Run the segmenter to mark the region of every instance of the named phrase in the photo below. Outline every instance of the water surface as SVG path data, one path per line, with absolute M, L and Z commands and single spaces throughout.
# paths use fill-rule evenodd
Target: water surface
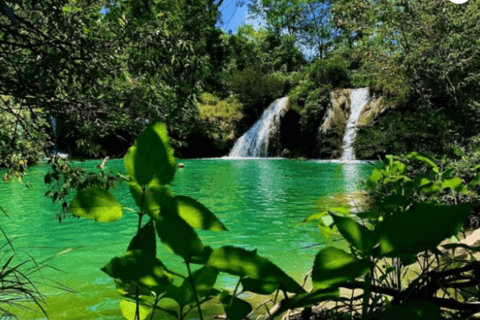
M 257 248 L 259 254 L 273 261 L 299 282 L 312 266 L 314 256 L 324 245 L 317 244 L 325 241 L 314 225 L 296 225 L 304 218 L 335 199 L 342 199 L 359 189 L 359 181 L 367 177 L 372 167 L 366 162 L 345 163 L 318 161 L 297 161 L 282 159 L 254 159 L 240 160 L 218 159 L 203 159 L 199 160 L 184 160 L 185 168 L 178 170 L 171 188 L 172 192 L 193 197 L 213 211 L 230 231 L 224 233 L 203 231 L 198 232 L 203 243 L 214 248 L 227 244 L 249 249 Z M 96 223 L 91 220 L 70 218 L 59 224 L 55 219 L 55 213 L 60 209 L 43 198 L 46 188 L 42 181 L 47 168 L 40 166 L 31 168 L 25 180 L 32 188 L 26 189 L 23 184 L 15 182 L 0 183 L 0 204 L 11 215 L 10 219 L 2 217 L 2 227 L 14 241 L 15 248 L 28 252 L 39 261 L 67 249 L 69 252 L 50 261 L 50 265 L 61 270 L 45 269 L 41 274 L 47 279 L 51 279 L 78 292 L 69 293 L 44 285 L 39 285 L 39 289 L 46 293 L 49 305 L 47 310 L 51 319 L 122 319 L 118 305 L 120 299 L 112 279 L 99 270 L 115 256 L 122 255 L 137 230 L 137 214 L 126 211 L 121 219 L 112 223 Z M 159 243 L 157 256 L 170 268 L 185 274 L 185 269 L 180 258 L 174 256 Z M 127 185 L 119 185 L 112 193 L 122 205 L 135 209 Z M 236 278 L 225 276 L 218 280 L 219 287 L 233 289 Z M 123 172 L 123 160 L 110 160 L 107 167 L 112 171 Z M 100 161 L 75 162 L 80 167 L 93 169 Z M 42 319 L 42 314 L 28 314 L 25 319 Z

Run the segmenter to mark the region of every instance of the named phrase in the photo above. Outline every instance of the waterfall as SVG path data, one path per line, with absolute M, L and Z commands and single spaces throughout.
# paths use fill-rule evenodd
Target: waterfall
M 228 157 L 268 157 L 268 141 L 271 128 L 274 123 L 278 121 L 282 111 L 285 109 L 287 98 L 285 97 L 276 100 L 265 110 L 261 118 L 241 137 L 237 140 Z
M 56 133 L 57 125 L 57 121 L 55 117 L 51 116 L 50 115 L 50 119 L 52 126 L 52 131 L 54 139 L 54 144 L 53 148 L 50 152 L 54 155 L 55 155 L 63 159 L 67 159 L 68 158 L 68 154 L 58 150 L 57 147 L 57 137 Z
M 341 159 L 342 161 L 355 160 L 353 145 L 356 136 L 356 132 L 358 121 L 358 119 L 363 108 L 367 102 L 369 97 L 368 90 L 369 89 L 365 88 L 360 89 L 350 89 L 351 113 L 347 123 L 346 129 L 343 142 L 343 147 L 344 151 Z

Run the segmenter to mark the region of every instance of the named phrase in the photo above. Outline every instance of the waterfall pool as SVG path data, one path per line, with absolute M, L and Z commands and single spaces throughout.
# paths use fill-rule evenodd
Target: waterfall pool
M 274 262 L 300 283 L 312 265 L 315 254 L 326 245 L 323 237 L 313 224 L 298 225 L 307 215 L 316 212 L 321 208 L 338 202 L 346 204 L 351 200 L 348 196 L 360 189 L 359 182 L 367 178 L 373 166 L 366 162 L 341 163 L 326 161 L 300 161 L 262 158 L 245 160 L 215 159 L 181 160 L 186 167 L 177 171 L 171 189 L 173 193 L 191 196 L 213 211 L 230 231 L 221 233 L 202 231 L 198 232 L 202 242 L 215 248 L 224 245 L 233 245 L 248 249 L 258 248 L 258 253 Z M 8 213 L 10 218 L 2 216 L 2 227 L 12 240 L 17 250 L 27 252 L 39 261 L 65 250 L 69 252 L 50 260 L 50 265 L 62 271 L 46 268 L 32 279 L 42 282 L 37 287 L 47 295 L 47 311 L 51 319 L 122 319 L 118 304 L 121 299 L 115 288 L 114 281 L 99 270 L 114 257 L 123 254 L 136 230 L 137 218 L 136 214 L 126 211 L 121 219 L 112 223 L 96 223 L 91 220 L 69 218 L 59 224 L 54 217 L 59 208 L 43 198 L 46 188 L 42 180 L 47 169 L 44 165 L 30 168 L 24 181 L 32 186 L 28 190 L 19 182 L 0 183 L 0 204 Z M 158 240 L 158 256 L 170 269 L 185 273 L 185 268 L 180 259 L 169 253 Z M 121 184 L 112 192 L 119 202 L 126 207 L 135 208 L 127 185 Z M 217 282 L 217 287 L 233 290 L 237 278 L 222 275 Z M 65 292 L 48 285 L 53 283 L 42 280 L 41 276 L 69 287 L 78 293 Z M 110 170 L 123 172 L 123 160 L 118 159 L 107 162 Z M 35 313 L 20 314 L 20 319 L 45 319 L 39 310 Z M 92 169 L 102 161 L 93 160 L 74 163 L 79 166 Z M 338 241 L 334 245 L 343 246 L 342 242 Z M 167 319 L 159 315 L 154 319 Z

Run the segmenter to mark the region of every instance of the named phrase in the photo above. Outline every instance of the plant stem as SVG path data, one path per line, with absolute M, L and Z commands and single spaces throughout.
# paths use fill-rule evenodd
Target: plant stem
M 189 262 L 187 261 L 185 261 L 189 275 L 189 280 L 192 286 L 192 288 L 195 298 L 199 314 L 200 320 L 203 320 L 203 317 L 196 289 L 194 282 L 194 279 L 191 271 Z
M 371 280 L 371 275 L 372 269 L 370 269 L 368 273 L 367 273 L 365 277 L 365 281 L 363 297 L 362 315 L 362 319 L 367 319 L 368 308 L 369 304 Z
M 232 296 L 229 306 L 231 306 L 233 303 L 233 301 L 235 297 L 237 291 L 239 287 L 241 281 L 243 277 L 240 277 L 237 283 L 233 293 Z
M 142 218 L 144 213 L 143 212 L 143 207 L 146 189 L 143 185 L 142 190 L 142 198 L 138 223 L 137 232 L 139 232 L 141 228 Z M 139 287 L 140 286 L 136 285 L 136 290 L 135 297 L 136 303 L 135 320 L 139 320 L 140 319 L 139 300 Z
M 139 288 L 137 284 L 136 286 L 136 292 L 135 296 L 136 300 L 136 307 L 135 316 L 135 320 L 139 320 L 140 318 L 139 301 Z
M 153 320 L 153 318 L 155 311 L 157 305 L 160 299 L 160 296 L 158 295 L 156 295 L 153 307 L 152 313 L 150 319 L 151 320 Z

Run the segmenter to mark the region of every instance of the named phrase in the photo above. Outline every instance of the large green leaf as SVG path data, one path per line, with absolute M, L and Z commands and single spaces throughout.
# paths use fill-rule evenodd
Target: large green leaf
M 151 312 L 153 309 L 147 306 L 140 304 L 139 307 L 139 318 L 135 318 L 136 312 L 136 303 L 123 299 L 120 303 L 120 309 L 125 319 L 130 320 L 145 320 Z
M 138 285 L 161 294 L 166 290 L 167 285 L 171 283 L 172 277 L 165 269 L 163 263 L 150 253 L 140 250 L 132 250 L 134 251 L 129 251 L 123 256 L 114 258 L 104 267 L 101 270 L 113 278 L 121 280 L 123 284 L 134 285 Z
M 198 236 L 192 227 L 180 217 L 177 215 L 163 215 L 157 214 L 153 216 L 158 236 L 162 242 L 174 253 L 185 259 L 185 261 L 190 261 L 195 256 L 201 256 L 204 252 L 204 247 Z
M 127 175 L 131 177 L 140 185 L 162 185 L 169 184 L 173 179 L 176 167 L 175 160 L 173 156 L 173 150 L 170 145 L 167 131 L 162 123 L 156 123 L 146 128 L 137 138 L 134 146 L 130 148 L 125 156 L 124 161 Z
M 136 203 L 139 208 L 143 208 L 144 211 L 151 216 L 158 216 L 163 209 L 162 215 L 178 215 L 176 203 L 172 194 L 166 187 L 160 186 L 151 186 L 145 190 L 145 195 L 143 195 L 143 190 L 139 185 L 135 183 L 130 183 L 130 189 L 131 193 Z
M 152 254 L 154 257 L 156 254 L 156 238 L 153 220 L 150 219 L 150 221 L 142 227 L 140 229 L 137 233 L 132 239 L 126 251 L 141 250 L 145 252 Z
M 149 215 L 178 215 L 192 227 L 205 230 L 218 231 L 227 231 L 227 229 L 209 209 L 199 202 L 187 196 L 177 196 L 173 197 L 171 193 L 167 188 L 160 186 L 151 186 L 146 190 L 144 195 L 141 187 L 138 184 L 134 183 L 130 185 L 130 190 L 139 208 L 143 206 L 143 208 Z
M 192 273 L 194 280 L 194 284 L 199 298 L 207 297 L 210 293 L 216 281 L 218 274 L 216 269 L 209 267 L 205 266 Z M 189 279 L 185 279 L 182 284 L 178 287 L 173 285 L 170 285 L 166 293 L 165 297 L 172 299 L 178 303 L 179 305 L 183 307 L 196 301 L 191 283 Z
M 78 191 L 74 198 L 69 205 L 69 208 L 75 216 L 84 217 L 91 219 L 95 219 L 98 222 L 111 222 L 117 220 L 122 217 L 122 207 L 112 195 L 107 190 L 94 186 L 93 186 L 86 189 Z
M 290 309 L 303 308 L 311 306 L 327 300 L 340 300 L 339 293 L 339 288 L 330 288 L 328 289 L 323 289 L 314 291 L 310 293 L 306 293 L 300 294 L 296 296 L 285 304 L 280 307 L 272 316 L 273 317 L 277 316 Z
M 457 177 L 453 177 L 453 178 L 443 180 L 442 188 L 450 188 L 453 190 L 461 191 L 462 189 L 463 183 L 462 179 L 461 179 Z
M 442 319 L 440 311 L 438 307 L 432 303 L 428 301 L 424 300 L 410 300 L 398 305 L 394 305 L 387 309 L 387 310 L 376 312 L 370 315 L 367 319 L 388 320 L 406 320 L 404 319 L 413 320 L 438 320 Z
M 376 243 L 376 241 L 374 233 L 365 227 L 361 225 L 352 219 L 331 214 L 333 218 L 334 222 L 342 236 L 353 246 L 364 253 L 370 251 Z
M 455 234 L 459 231 L 472 208 L 472 205 L 468 204 L 453 206 L 449 206 L 430 204 L 419 204 L 407 211 L 388 216 L 381 222 L 378 229 L 379 233 L 379 240 L 381 248 L 381 253 L 393 256 L 400 254 L 415 254 L 425 250 L 436 248 L 442 240 Z
M 369 263 L 366 261 L 359 260 L 340 249 L 332 247 L 327 247 L 319 252 L 316 256 L 313 267 L 312 276 L 313 285 L 315 289 L 324 289 L 338 285 L 349 280 L 353 280 L 369 271 Z
M 366 185 L 367 189 L 369 189 L 375 187 L 377 183 L 380 179 L 384 178 L 384 174 L 378 169 L 376 167 L 372 172 L 370 176 L 367 180 Z
M 175 196 L 174 198 L 176 202 L 178 212 L 181 217 L 192 227 L 201 229 L 205 230 L 218 231 L 227 231 L 227 229 L 218 219 L 212 212 L 199 202 L 189 197 L 185 196 Z
M 271 262 L 269 260 L 258 255 L 256 251 L 250 251 L 240 248 L 229 246 L 224 246 L 213 251 L 207 264 L 222 272 L 224 272 L 242 277 L 246 277 L 267 282 L 275 283 L 279 283 L 286 291 L 296 293 L 302 293 L 306 291 L 302 287 L 286 274 L 277 266 Z
M 234 297 L 232 301 L 232 295 L 224 295 L 221 301 L 222 304 L 229 320 L 242 320 L 253 310 L 251 305 L 247 302 L 236 297 Z

